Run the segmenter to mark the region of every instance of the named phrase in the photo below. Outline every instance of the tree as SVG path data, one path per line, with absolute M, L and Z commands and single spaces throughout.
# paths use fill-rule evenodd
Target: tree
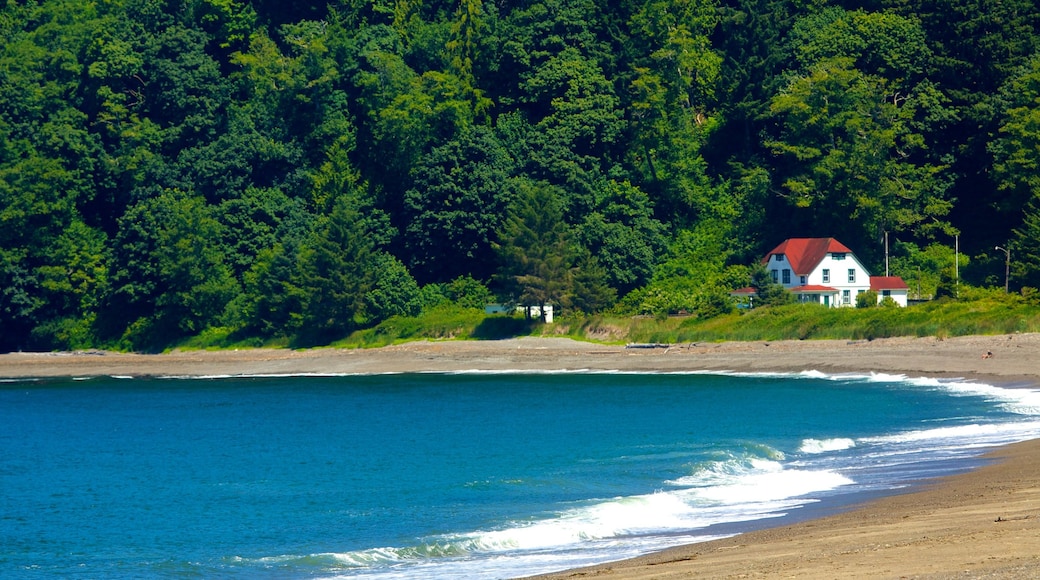
M 785 90 L 774 98 L 770 109 L 780 128 L 779 138 L 768 142 L 781 161 L 776 176 L 777 184 L 793 211 L 790 225 L 803 235 L 831 235 L 836 224 L 842 224 L 842 237 L 869 261 L 878 255 L 877 249 L 885 231 L 904 232 L 922 240 L 950 227 L 944 219 L 952 205 L 945 195 L 947 182 L 943 178 L 944 166 L 922 161 L 919 152 L 926 146 L 912 124 L 917 105 L 913 94 L 901 98 L 893 94 L 886 80 L 859 72 L 846 57 L 820 61 L 809 73 L 794 78 Z
M 665 236 L 666 226 L 653 217 L 653 206 L 645 192 L 627 182 L 605 181 L 595 190 L 595 204 L 580 225 L 576 227 L 576 237 L 595 258 L 596 269 L 602 269 L 603 281 L 622 295 L 648 282 L 652 276 L 655 265 L 660 262 L 666 246 Z
M 369 324 L 375 324 L 394 316 L 414 316 L 419 314 L 422 306 L 420 288 L 404 264 L 394 257 L 384 252 L 379 252 L 374 255 L 373 263 L 375 278 L 372 287 L 365 295 L 366 309 L 370 316 Z
M 492 246 L 502 225 L 513 196 L 509 182 L 515 163 L 490 130 L 479 126 L 436 148 L 415 167 L 415 186 L 405 194 L 405 211 L 409 217 L 406 231 L 406 242 L 411 258 L 411 266 L 424 282 L 444 282 L 468 274 L 480 279 L 490 279 L 497 266 Z
M 752 271 L 751 282 L 751 286 L 755 291 L 757 295 L 757 304 L 761 306 L 775 306 L 793 303 L 795 299 L 794 295 L 786 289 L 780 284 L 773 280 L 771 275 L 764 266 L 759 266 Z
M 523 85 L 532 101 L 544 108 L 545 115 L 533 124 L 531 165 L 534 174 L 582 197 L 590 196 L 595 184 L 610 166 L 611 153 L 623 130 L 623 112 L 613 87 L 598 64 L 580 53 L 577 48 L 567 47 L 532 72 Z
M 24 251 L 8 249 L 0 246 L 0 324 L 5 330 L 0 337 L 0 350 L 7 351 L 29 347 L 29 332 L 37 323 L 36 312 L 42 305 L 39 289 L 39 283 L 25 263 Z
M 570 298 L 570 305 L 577 311 L 587 313 L 599 313 L 611 308 L 617 300 L 617 290 L 607 284 L 608 272 L 606 268 L 601 265 L 596 257 L 587 252 L 578 259 L 572 277 L 572 288 Z
M 951 173 L 956 177 L 948 195 L 960 201 L 949 215 L 966 235 L 961 239 L 976 240 L 980 250 L 994 246 L 994 240 L 1006 240 L 1019 220 L 1026 198 L 1008 199 L 1008 191 L 998 188 L 990 178 L 991 159 L 986 150 L 1001 121 L 1002 108 L 998 91 L 1040 48 L 1040 14 L 1032 0 L 884 0 L 883 5 L 904 16 L 920 22 L 925 32 L 932 56 L 926 64 L 930 79 L 949 100 L 950 116 L 941 122 L 930 124 L 924 134 L 938 156 L 949 156 Z
M 220 129 L 221 115 L 228 103 L 230 88 L 221 71 L 220 64 L 206 52 L 207 37 L 203 32 L 181 26 L 173 26 L 153 37 L 145 37 L 142 77 L 142 108 L 152 121 L 163 129 L 165 153 L 173 158 L 180 150 L 212 139 Z
M 89 348 L 96 342 L 92 326 L 101 305 L 100 298 L 107 288 L 108 265 L 105 254 L 107 238 L 101 231 L 76 220 L 71 223 L 61 235 L 51 241 L 45 252 L 46 257 L 36 269 L 36 277 L 40 286 L 39 296 L 46 301 L 47 307 L 40 312 L 41 321 L 32 331 L 34 345 L 38 348 L 67 349 Z
M 698 219 L 702 212 L 710 215 L 719 191 L 709 186 L 701 148 L 717 123 L 712 113 L 722 58 L 712 49 L 708 36 L 719 21 L 714 3 L 697 0 L 670 1 L 646 0 L 633 15 L 629 25 L 636 50 L 630 84 L 632 127 L 635 141 L 629 151 L 630 161 L 644 174 L 662 213 Z
M 999 131 L 988 147 L 994 158 L 992 175 L 998 190 L 1004 194 L 999 204 L 1002 213 L 1009 216 L 1009 221 L 1016 225 L 1012 232 L 1016 279 L 1029 286 L 1040 286 L 1040 247 L 1037 236 L 1040 232 L 1040 103 L 1040 54 L 1037 54 L 1000 92 L 1003 114 Z
M 1040 287 L 1040 236 L 1040 192 L 1036 192 L 1025 209 L 1022 224 L 1013 231 L 1014 241 L 1012 245 L 1014 251 L 1015 279 L 1023 286 Z
M 521 302 L 542 306 L 543 317 L 547 304 L 563 305 L 569 300 L 572 288 L 572 269 L 574 261 L 574 250 L 569 229 L 564 220 L 559 191 L 547 184 L 524 181 L 520 184 L 519 197 L 499 237 L 498 250 L 502 264 L 498 277 L 506 293 L 517 297 Z
M 200 197 L 177 191 L 165 191 L 157 197 L 145 199 L 131 207 L 119 221 L 119 230 L 114 241 L 108 276 L 110 283 L 105 299 L 105 317 L 101 320 L 102 332 L 109 338 L 121 338 L 128 347 L 152 349 L 164 347 L 183 337 L 196 334 L 215 322 L 238 290 L 221 248 L 222 228 L 210 209 Z
M 349 197 L 341 196 L 335 200 L 331 214 L 321 222 L 299 253 L 299 267 L 291 283 L 300 291 L 300 311 L 294 314 L 294 324 L 301 342 L 308 344 L 321 344 L 343 336 L 369 322 L 372 316 L 365 298 L 375 285 L 374 252 L 373 243 L 360 224 L 360 216 Z
M 1040 191 L 1040 102 L 1040 53 L 999 91 L 1002 116 L 999 129 L 987 148 L 993 156 L 992 178 L 997 190 L 1003 194 L 1000 203 L 1001 212 L 1012 217 L 1016 222 L 1022 208 Z

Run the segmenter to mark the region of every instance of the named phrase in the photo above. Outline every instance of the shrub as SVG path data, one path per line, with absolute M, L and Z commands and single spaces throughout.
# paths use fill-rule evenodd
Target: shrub
M 878 306 L 878 295 L 876 291 L 872 290 L 869 290 L 856 295 L 856 308 L 872 308 Z

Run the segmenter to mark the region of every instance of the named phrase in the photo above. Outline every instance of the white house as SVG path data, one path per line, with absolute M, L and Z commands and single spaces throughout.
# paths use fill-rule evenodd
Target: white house
M 820 303 L 830 307 L 856 306 L 856 295 L 873 289 L 878 292 L 879 301 L 885 296 L 891 296 L 900 306 L 906 306 L 906 284 L 898 277 L 871 277 L 868 271 L 849 248 L 834 238 L 790 238 L 778 245 L 762 259 L 762 263 L 773 279 L 795 295 L 800 302 Z M 733 291 L 732 295 L 744 297 L 750 296 L 748 289 Z
M 904 307 L 908 306 L 908 287 L 904 280 L 900 277 L 894 276 L 871 276 L 871 289 L 877 293 L 879 302 L 888 297 L 892 298 L 899 306 Z

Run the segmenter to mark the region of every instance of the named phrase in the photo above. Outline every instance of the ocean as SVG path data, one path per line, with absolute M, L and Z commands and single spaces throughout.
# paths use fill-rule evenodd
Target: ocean
M 988 448 L 1040 436 L 1040 392 L 965 381 L 870 375 L 691 373 L 469 372 L 343 376 L 251 376 L 188 378 L 102 378 L 0 382 L 0 577 L 482 579 L 510 578 L 610 561 L 831 512 L 865 498 L 904 490 L 924 480 L 973 468 Z

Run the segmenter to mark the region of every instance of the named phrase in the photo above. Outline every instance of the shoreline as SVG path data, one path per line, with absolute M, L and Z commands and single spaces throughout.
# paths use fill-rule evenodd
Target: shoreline
M 918 377 L 957 378 L 1005 387 L 1040 388 L 1040 333 L 947 338 L 897 338 L 868 341 L 814 341 L 697 343 L 636 348 L 580 342 L 562 338 L 523 338 L 494 341 L 426 341 L 369 349 L 186 351 L 149 355 L 101 352 L 55 353 L 13 353 L 0 355 L 0 381 L 98 376 L 187 377 L 485 371 L 758 372 L 800 373 L 813 370 L 828 373 L 872 373 Z M 627 560 L 536 577 L 542 579 L 563 580 L 589 576 L 625 580 L 657 578 L 757 578 L 792 577 L 867 578 L 1015 578 L 1040 575 L 1040 443 L 1039 439 L 1002 447 L 985 455 L 984 465 L 968 472 L 921 483 L 904 492 L 866 499 L 864 504 L 844 505 L 838 512 L 813 519 L 797 519 L 719 540 L 683 546 Z
M 747 532 L 724 539 L 686 545 L 630 559 L 578 569 L 529 577 L 541 580 L 559 580 L 594 577 L 628 580 L 708 578 L 908 578 L 936 580 L 958 578 L 1025 578 L 1040 575 L 1040 438 L 1004 446 L 983 455 L 984 465 L 968 472 L 927 481 L 905 493 L 880 497 L 828 516 Z
M 133 354 L 102 351 L 0 354 L 0 379 L 112 376 L 206 376 L 288 374 L 365 374 L 418 372 L 497 371 L 565 371 L 676 372 L 716 371 L 797 373 L 814 370 L 827 373 L 868 373 L 965 379 L 1005 385 L 1040 385 L 1040 333 L 1007 335 L 957 337 L 945 339 L 904 337 L 863 341 L 826 340 L 811 341 L 688 343 L 640 348 L 581 342 L 566 338 L 522 338 L 488 341 L 422 341 L 370 349 L 256 349 L 209 351 L 175 351 L 163 354 Z

